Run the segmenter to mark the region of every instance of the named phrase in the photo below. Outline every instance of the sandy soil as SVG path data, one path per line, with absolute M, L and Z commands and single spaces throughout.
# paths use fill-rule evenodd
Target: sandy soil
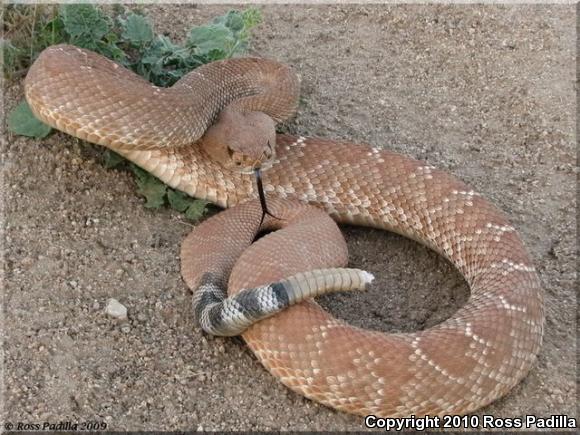
M 302 77 L 304 102 L 296 119 L 285 128 L 294 133 L 340 138 L 382 146 L 422 159 L 457 175 L 508 213 L 527 244 L 544 283 L 547 315 L 545 342 L 536 365 L 527 378 L 506 397 L 478 413 L 506 417 L 563 414 L 576 417 L 576 189 L 574 71 L 575 9 L 571 6 L 406 6 L 263 6 L 264 23 L 255 34 L 255 53 L 292 64 Z M 4 422 L 105 421 L 113 430 L 256 429 L 331 430 L 362 429 L 362 419 L 337 412 L 302 398 L 279 384 L 259 364 L 240 339 L 212 339 L 203 336 L 193 324 L 189 293 L 179 276 L 178 247 L 191 226 L 171 210 L 151 211 L 143 207 L 129 172 L 104 169 L 99 147 L 85 145 L 59 132 L 40 142 L 10 135 L 3 150 L 4 194 L 4 320 L 5 396 Z M 326 297 L 322 303 L 335 315 L 362 326 L 388 331 L 410 331 L 436 324 L 456 310 L 469 295 L 462 278 L 441 258 L 415 243 L 385 232 L 345 227 L 353 265 L 366 268 L 380 277 L 372 292 Z M 160 6 L 146 8 L 160 29 L 180 39 L 188 28 L 225 11 L 228 7 Z M 105 301 L 113 296 L 129 309 L 129 321 L 119 324 L 104 314 Z M 20 83 L 9 84 L 5 90 L 7 109 L 23 97 Z

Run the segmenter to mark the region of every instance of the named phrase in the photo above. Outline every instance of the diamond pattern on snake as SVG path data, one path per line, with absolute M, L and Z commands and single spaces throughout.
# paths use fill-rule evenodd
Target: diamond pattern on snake
M 24 83 L 27 101 L 37 117 L 55 128 L 118 152 L 173 187 L 228 209 L 196 227 L 183 243 L 181 251 L 182 276 L 195 293 L 193 306 L 205 331 L 228 335 L 240 333 L 260 362 L 285 386 L 311 399 L 346 412 L 387 417 L 469 413 L 507 394 L 530 371 L 541 346 L 544 320 L 544 300 L 539 278 L 518 234 L 502 212 L 455 177 L 417 160 L 376 147 L 322 138 L 298 137 L 275 133 L 275 126 L 296 112 L 299 90 L 298 76 L 286 65 L 262 58 L 236 58 L 203 65 L 168 88 L 158 88 L 124 68 L 92 52 L 66 45 L 48 47 L 33 64 Z M 362 289 L 373 283 L 371 274 L 347 267 L 347 248 L 336 222 L 373 227 L 402 234 L 445 256 L 463 274 L 471 289 L 470 299 L 452 317 L 429 329 L 410 333 L 387 334 L 355 328 L 324 311 L 311 297 L 326 291 Z M 258 232 L 271 232 L 253 243 Z M 257 176 L 264 190 L 258 191 Z

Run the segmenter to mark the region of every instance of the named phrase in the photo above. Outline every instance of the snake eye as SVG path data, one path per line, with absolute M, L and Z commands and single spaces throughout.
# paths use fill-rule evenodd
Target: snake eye
M 228 147 L 228 154 L 230 161 L 231 161 L 237 166 L 241 166 L 243 162 L 240 154 Z

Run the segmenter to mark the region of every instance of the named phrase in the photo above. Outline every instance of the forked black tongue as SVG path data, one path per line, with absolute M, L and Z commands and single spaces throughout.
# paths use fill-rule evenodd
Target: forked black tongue
M 268 215 L 276 219 L 280 219 L 271 213 L 270 213 L 267 207 L 266 198 L 263 187 L 260 168 L 254 168 L 254 172 L 256 176 L 257 188 L 259 196 L 261 206 L 262 210 L 262 215 L 260 225 L 261 226 L 266 215 Z

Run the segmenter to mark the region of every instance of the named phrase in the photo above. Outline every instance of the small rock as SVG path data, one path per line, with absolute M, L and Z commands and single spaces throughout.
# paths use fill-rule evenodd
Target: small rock
M 127 318 L 127 308 L 118 301 L 116 299 L 110 298 L 107 302 L 106 310 L 106 314 L 117 319 L 123 320 Z
M 130 326 L 126 324 L 121 327 L 121 331 L 126 334 L 130 332 Z

